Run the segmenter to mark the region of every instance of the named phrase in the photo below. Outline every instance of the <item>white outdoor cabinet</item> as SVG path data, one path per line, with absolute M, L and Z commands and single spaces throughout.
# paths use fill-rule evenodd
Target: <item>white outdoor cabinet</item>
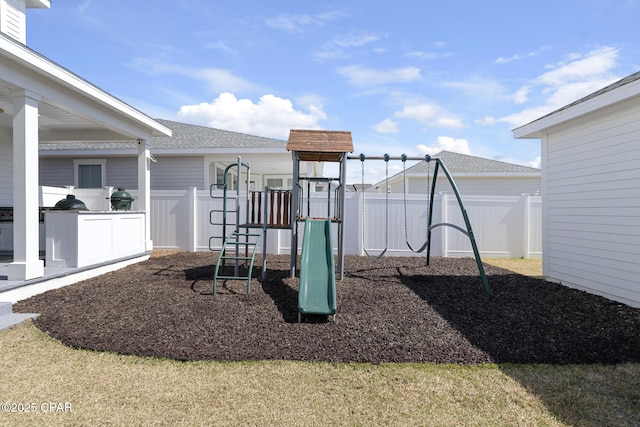
M 45 267 L 66 267 L 79 268 L 145 254 L 145 213 L 124 211 L 112 212 L 80 211 L 47 211 L 45 215 L 46 243 L 46 252 Z

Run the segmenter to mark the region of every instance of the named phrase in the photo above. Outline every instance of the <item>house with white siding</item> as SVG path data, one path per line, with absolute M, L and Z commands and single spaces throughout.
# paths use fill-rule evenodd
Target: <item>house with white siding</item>
M 3 214 L 0 220 L 0 243 L 10 240 L 12 249 L 10 261 L 0 263 L 0 288 L 5 288 L 6 283 L 39 280 L 51 274 L 60 276 L 80 267 L 89 269 L 98 264 L 108 264 L 122 259 L 142 260 L 153 248 L 150 229 L 150 191 L 149 166 L 151 155 L 147 144 L 156 136 L 171 136 L 170 129 L 26 46 L 26 12 L 28 8 L 50 8 L 50 0 L 0 0 L 0 206 Z M 139 188 L 136 213 L 73 212 L 44 214 L 47 229 L 45 259 L 41 258 L 42 213 L 40 209 L 39 166 L 39 148 L 40 144 L 79 141 L 95 141 L 136 144 L 136 154 L 132 160 Z M 111 241 L 119 232 L 129 237 L 127 241 Z M 89 226 L 89 230 L 79 231 L 83 226 Z
M 640 71 L 592 94 L 514 130 L 514 137 L 518 139 L 532 138 L 541 140 L 543 227 L 543 272 L 549 281 L 558 282 L 640 308 Z
M 222 184 L 224 171 L 229 164 L 237 163 L 239 156 L 243 163 L 250 163 L 251 187 L 258 190 L 267 186 L 274 188 L 290 188 L 292 184 L 292 165 L 291 154 L 285 150 L 287 141 L 263 137 L 173 121 L 156 119 L 172 131 L 172 137 L 160 136 L 152 138 L 149 145 L 153 160 L 150 166 L 151 190 L 184 190 L 195 187 L 200 190 L 209 190 L 212 185 Z M 124 143 L 88 141 L 50 142 L 40 145 L 40 184 L 48 186 L 73 186 L 77 188 L 97 188 L 110 187 L 132 189 L 138 189 L 136 169 L 137 146 L 135 142 Z M 303 164 L 303 175 L 322 176 L 322 164 L 316 162 Z M 237 186 L 235 169 L 231 169 L 229 179 L 230 189 Z
M 525 194 L 539 194 L 541 187 L 541 170 L 536 168 L 443 150 L 432 157 L 441 159 L 447 169 L 451 174 L 460 193 L 464 195 L 482 195 L 519 196 Z M 431 190 L 431 181 L 434 175 L 435 161 L 422 161 L 401 172 L 372 186 L 369 191 L 383 192 L 386 187 L 390 193 L 425 194 Z M 454 193 L 443 171 L 439 170 L 437 179 L 436 192 L 443 192 Z

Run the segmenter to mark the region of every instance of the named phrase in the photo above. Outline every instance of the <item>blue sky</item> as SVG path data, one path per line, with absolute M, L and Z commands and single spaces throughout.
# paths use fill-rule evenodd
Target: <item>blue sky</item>
M 339 2 L 188 0 L 133 1 L 129 0 L 55 0 L 50 9 L 27 11 L 27 42 L 28 46 L 151 116 L 286 140 L 290 128 L 341 130 L 352 131 L 355 153 L 421 156 L 447 150 L 531 166 L 539 166 L 540 147 L 539 140 L 513 140 L 512 130 L 640 69 L 640 46 L 637 22 L 640 15 L 640 0 L 539 0 L 535 2 L 497 1 L 365 1 L 343 0 Z

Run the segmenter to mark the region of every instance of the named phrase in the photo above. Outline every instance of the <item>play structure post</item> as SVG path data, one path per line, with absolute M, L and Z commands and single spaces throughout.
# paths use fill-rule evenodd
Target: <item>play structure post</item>
M 295 277 L 296 273 L 297 265 L 298 227 L 297 223 L 298 219 L 299 203 L 299 192 L 298 188 L 299 178 L 299 157 L 297 151 L 292 151 L 293 169 L 293 179 L 292 196 L 291 217 L 290 221 L 291 227 L 291 240 L 290 263 L 290 277 Z
M 340 161 L 339 192 L 339 211 L 340 221 L 338 225 L 338 268 L 339 280 L 343 280 L 344 274 L 344 223 L 345 213 L 346 191 L 346 175 L 347 171 L 346 166 L 346 153 L 343 153 Z

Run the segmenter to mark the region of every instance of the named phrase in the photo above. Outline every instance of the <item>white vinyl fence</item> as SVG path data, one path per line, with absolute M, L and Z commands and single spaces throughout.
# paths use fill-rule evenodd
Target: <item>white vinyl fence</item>
M 387 199 L 384 194 L 353 192 L 346 195 L 344 226 L 344 254 L 362 255 L 366 252 L 374 256 L 387 248 L 386 255 L 396 256 L 423 255 L 412 252 L 407 243 L 415 250 L 423 246 L 426 239 L 426 230 L 428 219 L 428 202 L 425 195 L 406 195 L 406 209 L 403 194 L 389 194 Z M 476 240 L 481 255 L 487 257 L 518 258 L 540 258 L 542 245 L 541 220 L 541 196 L 462 196 L 463 200 Z M 185 191 L 151 191 L 151 222 L 153 243 L 156 249 L 181 249 L 189 251 L 209 251 L 210 237 L 221 235 L 221 227 L 210 225 L 211 210 L 222 210 L 222 200 L 211 198 L 209 192 L 192 189 Z M 431 255 L 447 257 L 474 256 L 468 236 L 451 227 L 438 227 L 432 230 Z M 449 223 L 466 228 L 455 194 L 437 194 L 434 203 L 433 223 Z M 268 253 L 290 254 L 291 231 L 271 229 L 268 233 Z M 310 217 L 327 217 L 327 193 L 311 195 L 310 204 Z M 221 246 L 221 239 L 212 239 L 211 244 L 215 250 Z M 220 213 L 214 213 L 213 222 L 221 222 Z M 244 217 L 244 198 L 241 198 L 241 217 Z M 298 235 L 302 238 L 303 228 L 301 223 Z M 234 198 L 228 200 L 229 206 L 234 206 Z M 336 246 L 337 236 L 334 230 L 333 242 Z M 228 215 L 228 221 L 234 221 L 234 215 Z M 305 214 L 307 202 L 305 198 L 304 203 Z M 132 207 L 135 211 L 135 201 Z
M 344 226 L 344 254 L 365 255 L 377 255 L 386 248 L 386 255 L 395 256 L 426 255 L 426 253 L 415 253 L 409 247 L 418 250 L 425 244 L 428 218 L 428 201 L 425 195 L 409 194 L 404 198 L 402 194 L 386 194 L 350 192 L 346 194 Z M 532 195 L 512 196 L 463 196 L 463 200 L 481 256 L 505 258 L 542 258 L 541 208 L 541 197 Z M 213 249 L 220 249 L 222 239 L 210 239 L 222 234 L 221 227 L 210 224 L 211 211 L 222 210 L 222 201 L 211 197 L 209 192 L 192 188 L 186 191 L 166 190 L 151 191 L 151 232 L 155 249 L 180 249 L 188 251 L 208 251 L 211 245 Z M 444 226 L 432 229 L 431 256 L 455 257 L 474 256 L 468 236 L 453 228 Z M 71 192 L 91 210 L 109 210 L 109 196 L 113 189 L 92 190 L 84 189 L 41 187 L 41 206 L 51 206 Z M 455 194 L 440 193 L 436 195 L 434 202 L 433 223 L 448 223 L 466 228 Z M 289 254 L 291 245 L 291 230 L 269 229 L 267 240 L 267 253 Z M 314 193 L 311 198 L 302 200 L 303 211 L 306 215 L 308 201 L 311 217 L 326 217 L 328 213 L 328 197 L 326 193 Z M 241 218 L 244 218 L 245 199 L 240 195 Z M 234 209 L 235 197 L 229 197 L 227 209 Z M 220 213 L 213 213 L 212 222 L 222 222 Z M 337 227 L 334 227 L 333 243 L 337 244 Z M 299 224 L 299 238 L 303 239 L 303 225 Z M 235 215 L 228 214 L 228 221 L 235 222 Z M 329 208 L 332 216 L 334 208 L 332 197 Z M 137 190 L 128 191 L 137 199 Z M 131 210 L 137 209 L 135 199 Z M 221 190 L 213 196 L 223 196 Z M 228 226 L 227 233 L 233 230 L 233 226 Z

